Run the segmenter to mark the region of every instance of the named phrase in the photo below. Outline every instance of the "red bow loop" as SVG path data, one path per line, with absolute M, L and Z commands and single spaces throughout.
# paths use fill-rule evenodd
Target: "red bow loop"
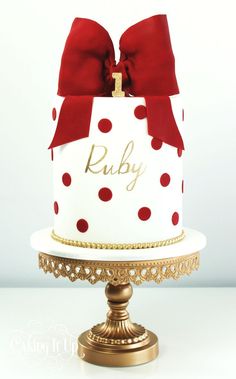
M 73 23 L 63 51 L 59 76 L 58 95 L 65 97 L 66 96 L 107 96 L 110 91 L 110 88 L 112 83 L 106 80 L 106 67 L 109 67 L 113 65 L 115 61 L 115 55 L 112 41 L 107 31 L 100 25 L 94 21 L 82 18 L 76 18 Z
M 126 59 L 126 70 L 128 70 L 131 80 L 129 89 L 129 93 L 134 96 L 170 96 L 179 93 L 177 81 L 175 74 L 175 60 L 171 44 L 167 19 L 166 15 L 157 15 L 144 20 L 128 28 L 123 34 L 120 39 L 121 60 Z

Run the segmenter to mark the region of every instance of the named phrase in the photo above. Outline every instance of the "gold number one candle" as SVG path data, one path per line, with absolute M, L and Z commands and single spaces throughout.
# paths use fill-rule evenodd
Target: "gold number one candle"
M 126 92 L 122 91 L 122 73 L 114 72 L 116 73 L 112 73 L 112 78 L 116 79 L 115 80 L 115 89 L 116 90 L 112 91 L 112 96 L 115 97 L 124 97 Z

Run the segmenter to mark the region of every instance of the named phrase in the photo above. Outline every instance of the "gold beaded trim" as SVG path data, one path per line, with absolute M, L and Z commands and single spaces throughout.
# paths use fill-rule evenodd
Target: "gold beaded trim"
M 116 338 L 107 338 L 101 337 L 93 333 L 91 329 L 88 334 L 88 338 L 96 342 L 108 344 L 114 344 L 121 345 L 125 344 L 125 345 L 133 343 L 137 343 L 142 341 L 147 338 L 148 338 L 148 333 L 146 329 L 143 334 L 139 336 L 136 336 L 132 338 L 120 339 Z
M 139 249 L 159 247 L 171 245 L 181 241 L 184 239 L 185 235 L 184 231 L 178 236 L 173 238 L 159 241 L 152 242 L 138 243 L 124 243 L 120 244 L 112 243 L 105 243 L 89 242 L 85 242 L 74 240 L 66 239 L 57 235 L 54 231 L 53 229 L 51 235 L 51 236 L 54 240 L 63 244 L 70 245 L 70 246 L 86 248 L 103 249 Z

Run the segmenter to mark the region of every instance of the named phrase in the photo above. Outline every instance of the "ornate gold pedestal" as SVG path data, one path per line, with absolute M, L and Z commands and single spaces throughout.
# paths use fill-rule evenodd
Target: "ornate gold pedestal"
M 130 283 L 140 284 L 146 281 L 154 281 L 158 284 L 165 279 L 170 278 L 176 279 L 185 274 L 189 274 L 194 270 L 198 269 L 199 265 L 199 253 L 165 259 L 142 261 L 105 261 L 85 260 L 64 258 L 43 253 L 39 253 L 39 267 L 43 269 L 45 273 L 48 272 L 53 273 L 55 277 L 63 276 L 68 278 L 72 281 L 79 280 L 87 280 L 92 284 L 99 281 L 108 282 L 105 291 L 110 309 L 107 314 L 107 318 L 105 322 L 95 325 L 89 330 L 81 334 L 78 340 L 78 353 L 81 358 L 86 361 L 95 364 L 107 366 L 131 366 L 149 362 L 158 356 L 158 340 L 156 335 L 142 326 L 132 322 L 126 309 L 128 302 L 132 295 L 132 287 Z
M 148 331 L 142 326 L 131 322 L 126 308 L 129 300 L 132 295 L 132 287 L 129 283 L 116 286 L 109 283 L 106 286 L 106 295 L 108 299 L 108 304 L 110 308 L 107 314 L 107 318 L 106 322 L 96 325 L 81 335 L 78 340 L 78 353 L 81 358 L 89 362 L 100 365 L 113 366 L 126 366 L 135 365 L 148 362 L 156 357 L 158 353 L 158 341 L 156 335 Z

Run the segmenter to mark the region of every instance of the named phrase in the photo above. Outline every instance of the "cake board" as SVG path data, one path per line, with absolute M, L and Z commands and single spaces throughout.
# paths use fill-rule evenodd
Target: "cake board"
M 92 285 L 99 281 L 107 282 L 105 292 L 110 310 L 108 311 L 106 321 L 96 325 L 81 334 L 78 339 L 78 354 L 82 360 L 95 364 L 106 366 L 131 366 L 146 363 L 156 358 L 159 352 L 158 339 L 156 335 L 141 325 L 131 322 L 126 308 L 132 295 L 132 283 L 139 285 L 145 282 L 153 281 L 158 284 L 167 279 L 178 279 L 185 274 L 190 275 L 193 270 L 197 270 L 199 266 L 200 252 L 206 245 L 206 238 L 201 232 L 184 227 L 185 236 L 183 240 L 174 244 L 155 248 L 131 249 L 97 249 L 69 246 L 56 241 L 51 238 L 52 227 L 34 233 L 31 237 L 31 245 L 39 254 L 39 266 L 46 273 L 52 273 L 56 278 L 60 276 L 65 277 L 72 281 L 79 280 L 88 280 Z

